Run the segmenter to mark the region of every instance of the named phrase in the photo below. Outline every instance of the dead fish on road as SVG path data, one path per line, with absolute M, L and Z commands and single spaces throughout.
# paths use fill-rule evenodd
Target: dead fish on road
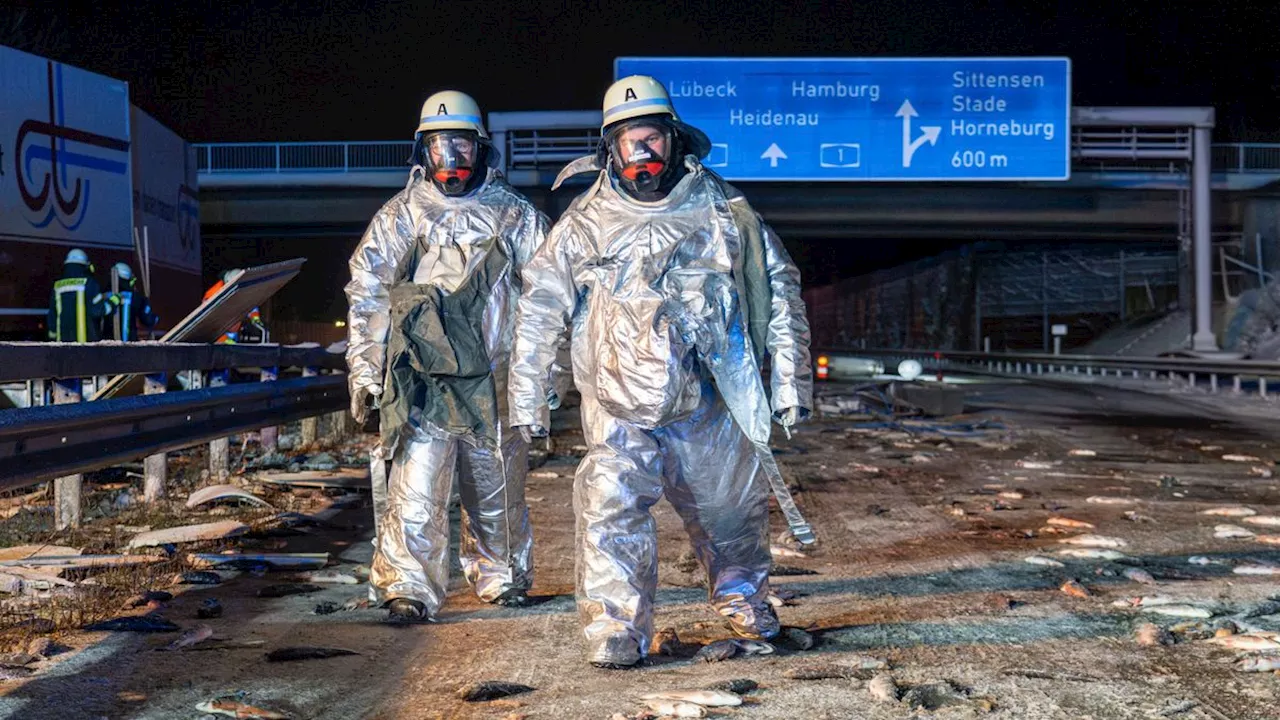
M 1088 559 L 1119 560 L 1128 558 L 1128 556 L 1115 550 L 1092 548 L 1066 548 L 1058 551 L 1058 554 L 1079 559 Z
M 178 638 L 168 645 L 158 649 L 166 651 L 172 651 L 177 650 L 197 644 L 212 637 L 214 635 L 212 628 L 206 625 L 200 625 L 182 633 Z
M 350 574 L 334 570 L 321 570 L 300 575 L 299 578 L 307 582 L 329 584 L 358 584 L 361 582 L 354 574 Z
M 1241 635 L 1231 635 L 1206 639 L 1202 642 L 1223 646 L 1229 649 L 1248 651 L 1271 651 L 1280 650 L 1280 642 L 1273 638 L 1254 634 L 1245 634 Z
M 1120 505 L 1134 504 L 1136 500 L 1129 498 L 1109 496 L 1091 496 L 1086 499 L 1087 503 L 1095 504 Z
M 1154 584 L 1157 582 L 1152 575 L 1146 571 L 1138 568 L 1126 568 L 1122 573 L 1123 576 L 1135 582 L 1143 584 Z
M 264 598 L 275 598 L 289 596 L 299 594 L 305 594 L 319 591 L 324 589 L 317 585 L 304 583 L 281 583 L 263 587 L 258 591 L 257 596 Z
M 338 648 L 302 646 L 288 647 L 274 650 L 266 654 L 266 660 L 273 662 L 282 662 L 315 659 L 324 659 L 341 656 L 360 655 L 359 652 Z
M 799 680 L 847 679 L 853 677 L 856 671 L 852 668 L 838 665 L 827 664 L 814 666 L 802 666 L 785 670 L 782 674 L 783 678 Z
M 805 553 L 775 544 L 770 546 L 771 555 L 776 558 L 804 558 L 808 557 Z
M 1214 537 L 1217 539 L 1245 539 L 1254 537 L 1255 533 L 1247 529 L 1238 526 L 1227 524 L 1221 524 L 1214 527 Z
M 1170 605 L 1157 605 L 1141 608 L 1146 612 L 1172 617 L 1193 618 L 1199 618 L 1203 619 L 1212 617 L 1213 613 L 1209 610 L 1185 604 L 1174 604 Z
M 1038 565 L 1050 567 L 1064 567 L 1064 564 L 1058 561 L 1042 556 L 1034 555 L 1024 558 L 1024 562 L 1035 565 Z
M 153 602 L 167 602 L 173 600 L 173 595 L 165 591 L 145 591 L 129 598 L 123 605 L 124 609 L 131 609 L 143 606 Z
M 688 703 L 663 700 L 651 700 L 644 702 L 650 709 L 662 716 L 667 716 L 685 718 L 699 718 L 706 717 L 707 710 L 702 706 Z
M 259 708 L 231 700 L 213 700 L 197 704 L 196 709 L 201 712 L 226 716 L 243 720 L 289 720 L 288 716 L 272 711 Z
M 1217 507 L 1201 511 L 1201 514 L 1228 517 L 1246 517 L 1256 515 L 1256 511 L 1244 506 L 1225 506 L 1223 507 Z
M 1267 534 L 1269 535 L 1258 535 L 1253 538 L 1254 542 L 1269 545 L 1280 545 L 1280 535 Z
M 1224 565 L 1228 564 L 1227 562 L 1219 559 L 1215 559 L 1204 556 L 1193 556 L 1188 558 L 1188 563 L 1190 564 L 1202 566 L 1213 565 Z
M 663 700 L 690 703 L 707 707 L 730 707 L 742 705 L 742 699 L 736 694 L 723 691 L 722 690 L 679 690 L 650 693 L 640 696 L 642 700 Z
M 1222 456 L 1222 460 L 1230 462 L 1259 462 L 1262 460 L 1256 456 L 1240 454 L 1227 454 Z
M 1062 527 L 1086 529 L 1094 529 L 1096 525 L 1084 521 L 1076 520 L 1064 517 L 1050 517 L 1046 522 L 1048 524 Z
M 1249 517 L 1243 518 L 1241 522 L 1254 525 L 1268 527 L 1280 527 L 1280 516 L 1268 515 L 1257 515 Z
M 1244 564 L 1233 568 L 1233 573 L 1241 575 L 1280 575 L 1280 566 L 1275 566 L 1256 564 Z
M 130 616 L 115 618 L 85 626 L 86 631 L 139 632 L 176 632 L 180 630 L 179 626 L 163 618 L 151 616 Z
M 754 654 L 771 654 L 775 651 L 772 645 L 762 642 L 747 640 L 724 639 L 710 643 L 702 647 L 695 655 L 695 659 L 705 662 L 717 662 L 730 659 L 739 654 L 749 655 Z
M 457 696 L 461 699 L 468 702 L 483 702 L 507 697 L 533 691 L 533 687 L 521 684 L 499 681 L 479 681 L 460 688 L 457 692 Z
M 1237 670 L 1244 672 L 1266 672 L 1276 670 L 1280 670 L 1280 656 L 1272 655 L 1264 656 L 1247 657 L 1240 660 L 1236 666 Z
M 210 585 L 219 584 L 223 582 L 222 576 L 215 572 L 209 571 L 192 571 L 177 574 L 173 580 L 173 584 L 189 584 Z
M 1061 539 L 1059 543 L 1098 548 L 1120 548 L 1127 547 L 1128 543 L 1122 539 L 1118 538 L 1091 534 L 1087 534 Z
M 745 678 L 736 678 L 709 684 L 706 687 L 711 690 L 720 690 L 740 695 L 751 692 L 759 688 L 758 682 Z
M 223 612 L 223 608 L 219 601 L 215 598 L 205 598 L 197 610 L 197 617 L 201 619 L 219 618 Z

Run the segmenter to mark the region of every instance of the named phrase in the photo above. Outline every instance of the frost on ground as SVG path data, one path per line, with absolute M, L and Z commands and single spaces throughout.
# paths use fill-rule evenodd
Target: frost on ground
M 241 572 L 219 586 L 186 586 L 156 612 L 186 629 L 205 622 L 232 647 L 159 652 L 176 634 L 72 633 L 60 636 L 72 650 L 39 663 L 29 678 L 0 683 L 0 716 L 28 718 L 97 717 L 152 719 L 201 716 L 195 705 L 221 696 L 296 718 L 642 718 L 643 694 L 704 688 L 722 681 L 747 678 L 759 685 L 738 706 L 705 708 L 707 718 L 940 718 L 1249 720 L 1280 717 L 1280 678 L 1272 672 L 1243 672 L 1235 659 L 1267 656 L 1209 641 L 1229 634 L 1257 647 L 1280 628 L 1277 576 L 1235 574 L 1237 568 L 1280 566 L 1280 549 L 1245 537 L 1215 538 L 1215 526 L 1253 516 L 1280 516 L 1280 487 L 1272 476 L 1280 423 L 1257 419 L 1233 423 L 1181 401 L 1095 387 L 1058 388 L 997 384 L 970 386 L 968 416 L 941 421 L 873 416 L 863 404 L 823 399 L 839 413 L 803 426 L 790 441 L 778 438 L 775 453 L 802 509 L 818 531 L 822 547 L 776 558 L 773 583 L 783 624 L 808 629 L 815 645 L 706 663 L 689 657 L 701 646 L 730 637 L 727 626 L 707 607 L 705 584 L 677 517 L 664 502 L 654 509 L 660 531 L 660 594 L 655 629 L 671 629 L 677 639 L 640 670 L 604 672 L 586 664 L 573 602 L 573 469 L 584 450 L 573 411 L 558 413 L 552 453 L 527 483 L 535 532 L 535 606 L 521 610 L 486 605 L 474 598 L 455 568 L 454 589 L 438 624 L 390 628 L 376 608 L 315 613 L 317 605 L 343 606 L 367 593 L 366 585 L 327 585 L 315 592 L 276 598 L 257 598 L 260 587 L 288 581 L 283 572 Z M 336 524 L 270 539 L 276 552 L 327 552 L 344 572 L 369 561 L 370 508 L 358 505 L 329 518 Z M 268 663 L 267 651 L 297 645 L 337 647 L 361 654 L 287 663 Z M 491 701 L 464 702 L 458 688 L 482 681 L 522 684 L 534 690 Z M 208 596 L 221 600 L 222 616 L 197 620 L 196 611 Z M 1087 535 L 1122 540 L 1116 548 L 1060 542 Z M 1158 625 L 1157 642 L 1138 643 L 1138 629 Z M 1248 507 L 1255 515 L 1205 514 L 1224 507 Z M 338 447 L 329 453 L 345 467 L 354 455 Z M 1087 592 L 1064 593 L 1068 579 Z M 1253 456 L 1249 462 L 1225 461 L 1225 455 Z M 774 535 L 786 526 L 776 515 Z

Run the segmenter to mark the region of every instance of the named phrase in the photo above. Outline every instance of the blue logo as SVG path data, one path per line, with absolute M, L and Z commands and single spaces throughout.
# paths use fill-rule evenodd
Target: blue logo
M 48 61 L 49 116 L 47 121 L 28 118 L 19 128 L 13 152 L 18 188 L 25 204 L 39 219 L 29 221 L 34 228 L 44 228 L 56 219 L 61 226 L 70 231 L 77 230 L 86 216 L 90 201 L 91 182 L 82 174 L 75 177 L 70 185 L 72 167 L 124 176 L 127 172 L 128 141 L 101 135 L 66 126 L 62 93 L 62 65 Z M 126 160 L 114 160 L 68 151 L 65 144 L 69 141 L 124 153 Z M 31 173 L 33 161 L 47 161 L 49 168 L 39 180 Z M 40 136 L 48 137 L 47 145 L 41 143 Z

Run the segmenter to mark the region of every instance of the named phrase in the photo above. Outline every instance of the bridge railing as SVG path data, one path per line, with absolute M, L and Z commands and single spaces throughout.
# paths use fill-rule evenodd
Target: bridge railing
M 264 450 L 274 450 L 278 425 L 302 419 L 302 444 L 316 441 L 319 415 L 330 415 L 329 433 L 338 437 L 346 428 L 348 398 L 345 376 L 337 374 L 321 375 L 321 370 L 345 370 L 344 357 L 319 347 L 243 346 L 164 343 L 0 343 L 0 383 L 25 385 L 27 407 L 0 410 L 0 490 L 9 490 L 53 480 L 57 529 L 77 526 L 81 517 L 81 473 L 112 467 L 141 457 L 144 461 L 144 499 L 149 502 L 164 495 L 166 452 L 209 442 L 209 469 L 214 478 L 229 472 L 228 436 L 258 430 Z M 90 401 L 85 379 L 102 380 L 111 375 L 141 375 L 143 394 Z M 238 369 L 259 381 L 230 383 L 229 369 Z M 171 374 L 183 375 L 185 389 L 167 392 Z M 281 370 L 300 369 L 293 379 L 281 379 Z

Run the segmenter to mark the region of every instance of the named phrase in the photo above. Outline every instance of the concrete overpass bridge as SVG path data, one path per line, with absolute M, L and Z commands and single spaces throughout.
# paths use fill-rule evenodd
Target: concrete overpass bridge
M 1198 305 L 1191 296 L 1211 298 L 1213 243 L 1241 267 L 1280 269 L 1280 144 L 1208 144 L 1213 122 L 1213 108 L 1078 108 L 1073 109 L 1071 180 L 1060 182 L 923 183 L 737 183 L 769 223 L 791 244 L 846 240 L 881 241 L 1134 242 L 1178 243 L 1185 268 L 1196 266 L 1196 280 L 1186 275 L 1184 305 Z M 207 243 L 334 239 L 345 241 L 337 253 L 347 253 L 374 213 L 405 181 L 411 141 L 373 142 L 246 143 L 197 145 L 202 232 Z M 554 219 L 581 189 L 581 182 L 550 192 L 551 182 L 565 163 L 594 151 L 599 141 L 599 111 L 491 113 L 488 128 L 502 153 L 507 177 Z M 1197 313 L 1198 341 L 1211 342 L 1207 314 Z

